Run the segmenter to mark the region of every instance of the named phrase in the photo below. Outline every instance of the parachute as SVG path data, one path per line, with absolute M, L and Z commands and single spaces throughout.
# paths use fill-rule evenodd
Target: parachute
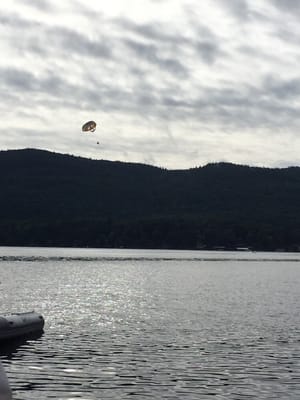
M 96 122 L 93 121 L 89 121 L 85 123 L 82 127 L 82 131 L 85 132 L 94 132 L 96 129 Z

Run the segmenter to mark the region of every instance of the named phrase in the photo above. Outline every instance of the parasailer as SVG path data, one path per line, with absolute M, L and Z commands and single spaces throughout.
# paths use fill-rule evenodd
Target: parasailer
M 96 129 L 96 122 L 93 121 L 89 121 L 85 123 L 82 127 L 82 131 L 85 132 L 94 132 Z

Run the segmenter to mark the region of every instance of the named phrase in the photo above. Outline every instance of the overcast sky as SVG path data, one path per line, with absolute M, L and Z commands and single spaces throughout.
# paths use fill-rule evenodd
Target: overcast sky
M 0 57 L 1 123 L 0 150 L 30 147 L 100 159 L 140 162 L 170 168 L 189 168 L 212 162 L 225 161 L 243 164 L 276 167 L 300 165 L 300 2 L 294 0 L 110 0 L 9 0 L 0 4 Z M 88 120 L 95 120 L 98 125 L 95 134 L 82 134 L 81 125 Z

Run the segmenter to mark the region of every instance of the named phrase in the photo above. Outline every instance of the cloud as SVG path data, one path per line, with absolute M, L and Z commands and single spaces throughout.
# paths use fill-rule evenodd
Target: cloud
M 289 123 L 289 119 L 293 118 L 294 122 L 299 121 L 298 110 L 292 101 L 300 95 L 300 79 L 280 80 L 271 76 L 266 78 L 261 87 L 247 86 L 236 89 L 224 88 L 202 87 L 202 93 L 178 96 L 177 87 L 159 92 L 141 82 L 135 92 L 131 93 L 118 86 L 99 84 L 96 90 L 80 85 L 74 85 L 54 75 L 37 76 L 27 71 L 15 69 L 1 69 L 0 73 L 3 79 L 7 93 L 21 93 L 26 100 L 26 105 L 31 104 L 32 109 L 39 104 L 43 104 L 49 109 L 53 108 L 68 107 L 75 109 L 101 109 L 108 112 L 117 111 L 134 114 L 145 114 L 168 120 L 179 121 L 191 119 L 195 121 L 199 120 L 203 123 L 209 124 L 211 120 L 222 125 L 236 129 L 263 127 L 270 129 L 277 129 Z
M 215 63 L 218 58 L 222 55 L 224 56 L 224 52 L 220 50 L 220 46 L 217 42 L 210 41 L 206 40 L 208 41 L 196 41 L 195 46 L 197 51 L 200 55 L 203 61 L 208 64 L 212 64 Z
M 251 14 L 251 10 L 247 1 L 248 0 L 216 0 L 222 7 L 231 13 L 234 17 L 238 19 L 238 20 L 245 21 L 249 18 Z
M 26 6 L 27 6 L 31 7 L 40 11 L 49 13 L 50 12 L 54 12 L 55 9 L 52 4 L 45 0 L 44 1 L 36 0 L 19 0 L 20 3 Z
M 7 28 L 11 28 L 21 30 L 29 28 L 33 29 L 38 28 L 42 26 L 41 23 L 28 19 L 23 19 L 25 18 L 20 17 L 20 15 L 16 13 L 9 13 L 11 12 L 4 14 L 0 15 L 0 25 L 4 25 Z
M 300 3 L 294 0 L 271 0 L 270 3 L 270 5 L 276 6 L 280 11 L 282 11 L 292 14 L 290 15 L 294 15 L 296 13 L 300 12 Z
M 118 2 L 109 3 L 104 7 L 98 2 L 69 1 L 63 4 L 58 2 L 18 1 L 19 8 L 14 7 L 16 2 L 4 4 L 0 17 L 0 89 L 3 100 L 0 110 L 7 127 L 17 133 L 6 139 L 5 145 L 45 146 L 49 149 L 67 149 L 68 145 L 74 154 L 100 157 L 96 150 L 91 150 L 88 143 L 74 134 L 85 119 L 101 119 L 100 131 L 107 141 L 102 155 L 108 158 L 118 157 L 129 161 L 148 160 L 159 165 L 192 166 L 207 161 L 215 161 L 224 154 L 228 161 L 243 160 L 254 163 L 263 160 L 261 148 L 268 143 L 270 163 L 283 162 L 284 152 L 279 157 L 280 135 L 285 134 L 287 138 L 296 137 L 300 127 L 299 109 L 300 101 L 300 76 L 298 70 L 300 31 L 293 14 L 287 10 L 286 2 L 263 0 L 209 0 L 203 2 L 176 0 L 162 3 L 146 0 L 132 14 Z M 290 2 L 296 16 L 298 7 Z M 291 157 L 295 153 L 287 152 L 285 157 Z M 4 137 L 1 137 L 0 146 L 4 146 Z
M 118 21 L 127 31 L 135 33 L 138 39 L 130 39 L 126 42 L 137 51 L 141 56 L 158 65 L 164 66 L 172 72 L 181 75 L 187 75 L 187 70 L 179 60 L 164 59 L 158 56 L 159 52 L 163 53 L 164 51 L 175 54 L 184 60 L 184 50 L 193 49 L 200 57 L 203 62 L 209 64 L 213 64 L 219 57 L 223 57 L 225 54 L 221 49 L 220 42 L 217 36 L 213 34 L 211 30 L 197 23 L 197 25 L 194 37 L 188 36 L 175 31 L 171 34 L 169 27 L 159 24 L 155 25 L 145 24 L 137 24 L 124 19 Z M 146 44 L 141 40 L 147 39 Z
M 45 76 L 38 76 L 30 72 L 21 69 L 13 68 L 1 68 L 0 73 L 2 77 L 2 85 L 9 91 L 20 92 L 24 95 L 27 93 L 34 95 L 34 93 L 43 93 L 57 97 L 67 92 L 74 93 L 75 87 L 71 85 L 67 82 L 56 76 L 51 73 Z
M 29 72 L 20 69 L 12 68 L 2 68 L 0 73 L 2 78 L 2 82 L 11 90 L 18 89 L 16 90 L 21 90 L 30 91 L 34 90 L 36 79 L 35 81 L 34 75 Z
M 68 53 L 76 53 L 84 58 L 86 56 L 100 58 L 111 58 L 112 54 L 111 47 L 107 44 L 103 37 L 100 37 L 96 40 L 92 40 L 88 39 L 85 35 L 79 33 L 73 30 L 59 27 L 54 27 L 56 28 L 47 29 L 46 34 L 49 39 L 52 40 L 52 46 L 55 42 L 56 47 L 64 51 L 66 57 L 68 57 Z
M 130 50 L 141 60 L 143 60 L 160 68 L 171 73 L 176 75 L 180 77 L 188 77 L 188 69 L 184 67 L 182 63 L 174 57 L 167 57 L 161 54 L 159 49 L 157 46 L 150 44 L 144 44 L 134 40 L 126 39 L 125 43 Z
M 0 23 L 8 28 L 10 27 L 18 30 L 18 33 L 11 36 L 11 41 L 16 43 L 16 37 L 22 34 L 23 38 L 22 42 L 18 44 L 18 47 L 23 47 L 32 51 L 35 52 L 46 55 L 51 51 L 63 53 L 66 58 L 72 54 L 77 54 L 83 57 L 87 56 L 99 58 L 110 58 L 112 53 L 111 46 L 106 41 L 104 37 L 99 37 L 94 40 L 89 39 L 86 35 L 75 30 L 57 25 L 50 26 L 44 23 L 23 18 L 16 14 L 0 15 Z
M 266 77 L 264 84 L 264 89 L 266 93 L 270 96 L 271 95 L 273 99 L 277 99 L 283 101 L 289 100 L 291 103 L 296 97 L 300 97 L 300 77 L 296 77 L 291 79 L 285 79 L 271 75 L 271 76 Z
M 153 42 L 166 43 L 170 45 L 188 44 L 189 40 L 182 35 L 177 33 L 172 33 L 172 27 L 161 23 L 150 24 L 152 23 L 137 23 L 128 19 L 120 18 L 115 20 L 116 24 L 124 29 L 128 32 L 135 33 L 138 37 L 147 39 Z

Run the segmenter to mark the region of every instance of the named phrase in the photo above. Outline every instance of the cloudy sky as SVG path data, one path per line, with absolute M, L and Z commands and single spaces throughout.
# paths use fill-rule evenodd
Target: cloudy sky
M 0 61 L 1 121 L 0 150 L 30 147 L 100 159 L 140 162 L 170 168 L 188 168 L 218 161 L 273 167 L 300 165 L 300 2 L 294 0 L 110 0 L 11 0 L 0 4 Z M 81 132 L 82 123 L 94 119 L 98 124 L 96 133 L 87 135 Z

